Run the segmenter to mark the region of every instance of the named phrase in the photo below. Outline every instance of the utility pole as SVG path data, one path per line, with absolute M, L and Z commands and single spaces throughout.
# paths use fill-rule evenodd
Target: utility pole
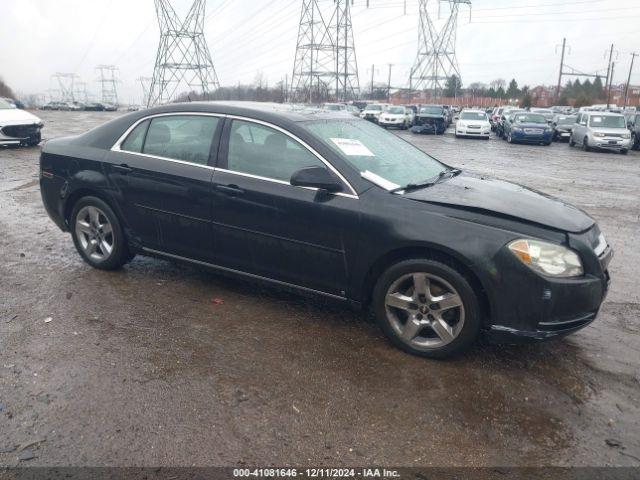
M 564 68 L 565 51 L 566 47 L 566 38 L 563 38 L 562 47 L 561 59 L 560 68 L 557 86 L 556 93 L 556 104 L 560 96 L 561 84 Z
M 371 74 L 372 72 L 371 79 L 371 93 L 370 91 L 371 96 L 371 100 L 373 100 L 374 84 L 375 65 L 374 63 L 371 68 Z
M 624 105 L 623 110 L 626 109 L 628 100 L 628 94 L 631 78 L 635 57 L 639 55 L 636 53 L 632 53 L 632 58 L 627 82 L 625 88 L 624 101 Z
M 388 70 L 389 68 L 388 77 L 387 97 L 387 103 L 390 103 L 390 97 L 391 79 L 391 75 L 393 64 L 388 64 Z
M 609 88 L 608 87 L 610 79 L 613 52 L 614 48 L 614 44 L 612 44 L 610 49 L 609 56 L 608 64 L 607 73 L 605 84 L 605 87 Z M 608 102 L 609 104 L 609 93 L 607 93 L 607 108 L 609 107 Z
M 613 79 L 615 64 L 615 62 L 612 62 L 611 65 L 610 74 L 609 85 L 607 91 L 607 110 L 609 109 L 610 105 L 611 88 L 612 88 Z

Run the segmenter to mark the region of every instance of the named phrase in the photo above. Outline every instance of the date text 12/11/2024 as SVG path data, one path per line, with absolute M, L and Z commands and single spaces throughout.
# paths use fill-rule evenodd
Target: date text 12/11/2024
M 275 478 L 273 477 L 292 478 L 301 477 L 316 478 L 400 478 L 400 473 L 396 470 L 392 470 L 381 468 L 363 468 L 359 469 L 347 468 L 308 468 L 304 469 L 288 468 L 262 468 L 250 469 L 233 469 L 233 478 L 253 477 L 257 478 L 264 477 Z

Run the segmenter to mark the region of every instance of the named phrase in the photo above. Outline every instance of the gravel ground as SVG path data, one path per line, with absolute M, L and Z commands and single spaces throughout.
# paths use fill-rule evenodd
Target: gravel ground
M 480 346 L 454 361 L 432 361 L 409 356 L 391 347 L 376 328 L 361 315 L 320 300 L 299 297 L 160 260 L 138 257 L 121 272 L 108 273 L 91 269 L 80 260 L 68 235 L 61 233 L 45 215 L 38 188 L 38 149 L 0 149 L 0 465 L 20 465 L 19 455 L 34 457 L 21 464 L 57 466 L 279 465 L 512 466 L 640 466 L 640 292 L 638 279 L 640 224 L 640 154 L 586 153 L 559 143 L 549 147 L 513 145 L 493 138 L 489 141 L 455 139 L 450 133 L 440 137 L 399 134 L 453 166 L 522 183 L 584 208 L 597 219 L 617 253 L 611 265 L 612 288 L 597 322 L 566 339 L 530 346 Z M 41 112 L 47 138 L 77 133 L 99 124 L 118 113 Z

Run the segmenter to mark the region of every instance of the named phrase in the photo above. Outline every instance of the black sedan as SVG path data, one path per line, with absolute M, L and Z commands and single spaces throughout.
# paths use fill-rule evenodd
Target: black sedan
M 359 308 L 371 308 L 384 332 L 394 344 L 410 353 L 432 357 L 445 357 L 466 350 L 482 332 L 495 341 L 510 342 L 541 340 L 577 331 L 595 319 L 610 283 L 607 268 L 612 251 L 592 218 L 570 205 L 511 183 L 468 174 L 443 164 L 393 134 L 360 119 L 325 111 L 297 110 L 292 107 L 249 103 L 191 103 L 170 105 L 128 114 L 79 136 L 47 141 L 41 155 L 41 194 L 48 214 L 61 229 L 70 232 L 80 256 L 94 268 L 114 270 L 141 254 L 179 260 L 229 274 L 333 298 Z

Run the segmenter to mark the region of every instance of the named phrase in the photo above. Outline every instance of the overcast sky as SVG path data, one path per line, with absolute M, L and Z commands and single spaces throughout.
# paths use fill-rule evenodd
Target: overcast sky
M 457 44 L 458 59 L 464 85 L 475 81 L 488 82 L 496 78 L 516 78 L 521 85 L 554 84 L 557 80 L 560 57 L 558 46 L 565 35 L 570 48 L 566 64 L 586 72 L 606 72 L 605 50 L 615 43 L 617 65 L 614 80 L 618 84 L 626 81 L 633 49 L 640 51 L 640 0 L 473 0 L 471 20 L 467 8 L 460 11 Z M 152 75 L 159 35 L 153 0 L 0 0 L 0 75 L 16 91 L 23 93 L 42 93 L 52 87 L 51 74 L 58 72 L 76 72 L 94 93 L 98 91 L 96 64 L 116 64 L 119 69 L 119 93 L 122 102 L 141 103 L 142 90 L 135 78 Z M 223 85 L 252 82 L 259 71 L 271 85 L 291 74 L 302 0 L 208 0 L 205 33 L 219 78 Z M 388 64 L 393 63 L 392 84 L 397 87 L 407 86 L 409 69 L 416 55 L 418 38 L 418 0 L 407 0 L 407 12 L 404 16 L 403 0 L 369 0 L 370 8 L 366 8 L 366 0 L 355 0 L 353 19 L 361 88 L 369 85 L 373 63 L 376 81 L 386 81 Z M 172 0 L 177 12 L 185 14 L 192 0 Z M 640 84 L 640 59 L 631 80 Z M 333 0 L 320 0 L 323 8 L 331 8 Z

